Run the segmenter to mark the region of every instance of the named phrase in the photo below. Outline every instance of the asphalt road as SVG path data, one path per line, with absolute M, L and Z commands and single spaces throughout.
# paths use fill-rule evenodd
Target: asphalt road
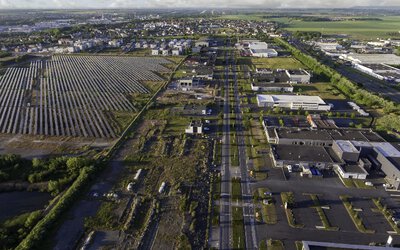
M 255 226 L 254 209 L 254 205 L 252 199 L 252 193 L 250 187 L 251 180 L 248 174 L 246 150 L 245 141 L 243 131 L 242 113 L 240 107 L 240 103 L 238 87 L 237 76 L 236 71 L 233 72 L 234 78 L 234 110 L 236 118 L 235 124 L 236 128 L 236 134 L 238 145 L 238 151 L 239 163 L 241 179 L 243 215 L 244 220 L 245 232 L 246 241 L 245 241 L 247 249 L 256 249 L 258 245 L 257 243 Z M 233 69 L 237 68 L 236 67 L 234 54 L 231 58 L 231 64 Z
M 219 249 L 231 249 L 232 235 L 231 220 L 231 185 L 230 162 L 230 121 L 229 117 L 230 113 L 229 82 L 229 71 L 228 52 L 226 52 L 225 57 L 226 64 L 225 67 L 225 86 L 223 114 L 224 114 L 223 123 L 222 153 L 221 180 L 220 224 Z
M 378 80 L 373 79 L 372 77 L 366 76 L 352 68 L 348 66 L 342 65 L 336 68 L 336 70 L 344 76 L 351 80 L 351 81 L 355 82 L 359 84 L 362 84 L 365 89 L 372 92 L 388 98 L 393 101 L 397 103 L 400 103 L 400 91 L 397 90 L 387 85 L 390 85 L 388 84 L 384 84 L 382 83 Z

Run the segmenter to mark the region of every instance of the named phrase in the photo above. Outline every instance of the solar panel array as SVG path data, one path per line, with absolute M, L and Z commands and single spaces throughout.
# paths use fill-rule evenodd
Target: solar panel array
M 149 93 L 148 89 L 140 81 L 164 81 L 156 72 L 169 72 L 162 64 L 171 63 L 163 58 L 102 56 L 78 56 L 58 55 L 45 62 L 39 61 L 31 62 L 30 68 L 9 68 L 0 79 L 0 133 L 61 136 L 93 137 L 116 138 L 116 128 L 112 126 L 105 116 L 104 111 L 119 111 L 130 112 L 134 111 L 134 107 L 127 97 L 131 93 Z

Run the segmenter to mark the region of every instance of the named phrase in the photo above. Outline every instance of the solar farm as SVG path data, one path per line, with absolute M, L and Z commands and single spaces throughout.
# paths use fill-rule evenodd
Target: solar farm
M 162 58 L 99 56 L 79 56 L 57 55 L 46 61 L 33 61 L 28 68 L 8 68 L 5 74 L 0 79 L 0 133 L 38 135 L 107 138 L 113 138 L 117 136 L 118 130 L 115 125 L 109 121 L 106 112 L 136 112 L 131 100 L 133 94 L 148 94 L 152 92 L 142 83 L 147 82 L 161 82 L 165 80 L 158 73 L 166 73 L 170 71 L 165 65 L 172 62 Z

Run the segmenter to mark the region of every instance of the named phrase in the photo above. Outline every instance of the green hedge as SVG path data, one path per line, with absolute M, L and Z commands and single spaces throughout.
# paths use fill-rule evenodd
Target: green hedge
M 34 227 L 27 236 L 16 248 L 17 250 L 40 249 L 40 243 L 44 240 L 48 233 L 48 229 L 52 227 L 61 214 L 67 210 L 73 201 L 77 198 L 81 191 L 88 182 L 91 174 L 96 170 L 92 165 L 91 167 L 84 167 L 80 172 L 80 174 L 76 180 L 64 194 L 57 203 L 45 217 L 40 221 Z

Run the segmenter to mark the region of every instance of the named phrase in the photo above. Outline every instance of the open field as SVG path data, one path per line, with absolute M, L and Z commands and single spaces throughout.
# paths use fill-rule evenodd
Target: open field
M 252 62 L 255 67 L 258 68 L 280 69 L 293 69 L 306 68 L 302 63 L 295 59 L 290 57 L 280 58 L 282 57 L 277 57 L 275 58 L 252 58 Z
M 272 18 L 268 20 L 280 22 L 286 25 L 285 29 L 292 31 L 315 31 L 323 33 L 323 35 L 340 34 L 347 34 L 355 38 L 364 39 L 369 39 L 384 38 L 393 37 L 388 33 L 398 33 L 400 30 L 400 17 L 396 16 L 389 16 L 385 17 L 379 17 L 382 21 L 370 20 L 359 20 L 355 21 L 347 20 L 343 21 L 325 22 L 316 22 L 297 20 L 292 19 L 287 17 L 283 18 Z
M 153 72 L 169 72 L 162 64 L 172 63 L 165 59 L 158 58 L 97 56 L 55 56 L 45 63 L 40 61 L 32 62 L 29 68 L 9 68 L 6 73 L 0 80 L 0 95 L 1 99 L 0 110 L 0 132 L 5 133 L 41 135 L 114 138 L 122 129 L 117 118 L 122 116 L 109 115 L 113 112 L 123 112 L 133 115 L 139 107 L 135 107 L 135 94 L 149 94 L 150 90 L 141 82 L 163 82 L 163 78 Z

